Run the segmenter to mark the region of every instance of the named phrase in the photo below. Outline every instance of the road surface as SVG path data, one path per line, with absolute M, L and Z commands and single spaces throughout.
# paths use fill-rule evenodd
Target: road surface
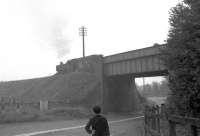
M 44 122 L 24 123 L 8 124 L 4 125 L 0 125 L 0 135 L 3 136 L 88 136 L 84 129 L 84 125 L 87 121 L 89 119 L 83 119 L 81 120 L 61 121 L 48 122 Z M 109 119 L 109 123 L 110 129 L 112 136 L 142 136 L 143 134 L 142 129 L 142 125 L 143 117 L 141 116 L 134 117 L 128 116 L 109 116 L 108 119 Z

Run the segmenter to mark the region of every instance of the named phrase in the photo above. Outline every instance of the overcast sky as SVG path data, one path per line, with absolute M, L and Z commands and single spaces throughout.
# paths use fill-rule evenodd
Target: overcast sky
M 55 67 L 61 61 L 66 62 L 68 59 L 80 57 L 82 56 L 82 49 L 81 38 L 78 31 L 80 26 L 86 26 L 88 30 L 88 35 L 86 38 L 86 55 L 97 54 L 109 55 L 131 50 L 152 46 L 155 43 L 162 43 L 166 40 L 169 27 L 168 20 L 170 8 L 176 5 L 178 0 L 0 0 L 0 70 L 0 81 L 13 80 L 32 78 L 52 75 L 56 72 Z

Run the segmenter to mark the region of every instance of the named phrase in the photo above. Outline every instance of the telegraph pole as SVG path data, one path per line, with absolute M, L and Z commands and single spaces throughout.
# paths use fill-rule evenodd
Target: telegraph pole
M 146 90 L 145 85 L 145 77 L 143 77 L 143 91 L 145 91 Z
M 79 35 L 82 36 L 83 50 L 83 57 L 85 57 L 85 39 L 84 39 L 86 35 L 87 37 L 87 28 L 83 26 L 80 28 L 79 29 Z

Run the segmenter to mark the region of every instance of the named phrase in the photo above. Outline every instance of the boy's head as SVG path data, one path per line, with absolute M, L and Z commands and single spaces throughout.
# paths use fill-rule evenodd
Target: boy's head
M 101 112 L 101 107 L 99 106 L 94 106 L 93 108 L 93 112 L 96 114 L 100 114 Z

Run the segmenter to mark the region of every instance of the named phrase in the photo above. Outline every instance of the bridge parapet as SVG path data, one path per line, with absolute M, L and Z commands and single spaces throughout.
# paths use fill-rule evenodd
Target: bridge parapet
M 141 49 L 135 50 L 130 51 L 121 53 L 108 56 L 104 57 L 104 63 L 109 63 L 113 62 L 122 61 L 126 60 L 139 58 L 144 57 L 158 55 L 160 54 L 160 50 L 164 47 L 163 45 L 159 45 L 157 46 L 153 46 Z
M 164 66 L 161 61 L 160 56 L 162 55 L 160 50 L 165 46 L 159 45 L 158 46 L 154 46 L 142 49 L 130 51 L 128 52 L 117 54 L 105 57 L 104 58 L 104 75 L 106 76 L 110 76 L 125 75 L 130 74 L 136 76 L 158 76 L 168 72 Z

